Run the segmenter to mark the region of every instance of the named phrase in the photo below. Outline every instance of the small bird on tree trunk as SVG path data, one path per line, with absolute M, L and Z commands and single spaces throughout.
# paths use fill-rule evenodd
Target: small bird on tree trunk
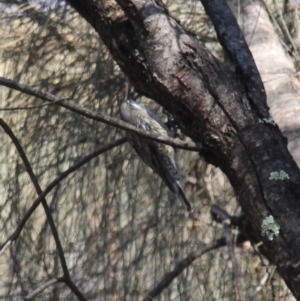
M 191 211 L 191 206 L 186 197 L 182 186 L 181 177 L 179 173 L 178 163 L 176 157 L 176 150 L 171 146 L 153 141 L 154 140 L 146 139 L 131 132 L 127 132 L 127 139 L 137 153 L 150 168 L 161 177 L 164 182 L 169 188 L 182 202 L 188 211 Z M 125 100 L 120 107 L 121 118 L 125 121 L 139 128 L 160 136 L 173 137 L 170 130 L 166 126 L 161 119 L 150 110 L 131 99 L 129 93 L 129 89 L 128 87 Z

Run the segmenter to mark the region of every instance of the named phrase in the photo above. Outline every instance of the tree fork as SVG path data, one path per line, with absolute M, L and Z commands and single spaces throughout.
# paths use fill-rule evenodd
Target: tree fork
M 258 237 L 262 234 L 262 226 L 268 217 L 272 215 L 280 227 L 279 235 L 270 240 L 268 235 L 261 237 L 270 259 L 275 265 L 296 298 L 300 299 L 300 171 L 287 149 L 287 141 L 269 115 L 262 92 L 260 97 L 257 89 L 261 88 L 261 80 L 251 73 L 251 83 L 245 86 L 245 72 L 234 73 L 220 63 L 196 38 L 192 33 L 185 30 L 180 23 L 170 16 L 166 8 L 159 1 L 149 0 L 120 0 L 116 1 L 68 0 L 70 4 L 93 26 L 122 70 L 130 79 L 137 91 L 156 101 L 172 114 L 184 133 L 196 142 L 200 142 L 209 147 L 209 151 L 205 150 L 200 152 L 206 161 L 220 167 L 230 180 L 240 204 Z M 226 35 L 225 39 L 236 38 Z M 260 98 L 253 100 L 253 94 Z M 241 43 L 242 51 L 246 45 Z M 244 67 L 239 65 L 239 70 Z

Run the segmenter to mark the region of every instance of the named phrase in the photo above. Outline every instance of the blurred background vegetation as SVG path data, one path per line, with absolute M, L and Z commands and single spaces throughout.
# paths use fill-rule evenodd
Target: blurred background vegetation
M 195 224 L 185 212 L 184 208 L 157 176 L 142 162 L 128 144 L 124 144 L 97 157 L 59 183 L 47 198 L 58 231 L 72 279 L 88 300 L 142 300 L 176 264 L 205 243 L 210 243 L 222 236 L 222 226 L 211 220 L 210 210 L 211 204 L 217 204 L 233 215 L 241 213 L 229 183 L 220 170 L 206 164 L 195 152 L 181 151 L 181 169 L 187 197 L 196 211 L 201 213 L 199 222 Z M 62 98 L 73 97 L 74 101 L 84 107 L 119 118 L 119 106 L 123 99 L 126 78 L 116 64 L 92 27 L 64 1 L 57 0 L 10 0 L 0 2 L 0 75 L 54 94 Z M 41 100 L 7 88 L 0 87 L 0 115 L 11 127 L 24 149 L 43 190 L 58 175 L 97 147 L 107 144 L 125 135 L 124 131 L 86 118 L 55 105 L 47 105 Z M 40 206 L 29 220 L 19 238 L 0 258 L 0 300 L 19 300 L 49 280 L 62 275 L 58 254 L 43 208 Z M 226 247 L 206 253 L 186 269 L 160 294 L 157 300 L 234 300 L 232 277 L 232 265 Z M 37 197 L 36 193 L 17 151 L 8 136 L 0 129 L 0 243 L 4 242 Z M 265 267 L 252 247 L 246 246 L 236 249 L 236 254 L 245 300 L 294 300 L 283 281 L 265 259 Z M 267 11 L 284 49 L 293 61 L 296 75 L 299 69 L 299 13 L 297 3 L 275 0 L 261 5 L 262 9 Z M 222 61 L 224 56 L 211 24 L 198 0 L 170 0 L 165 3 L 170 11 L 187 28 L 196 33 L 198 38 Z M 76 296 L 63 284 L 56 284 L 46 289 L 32 300 L 77 300 Z M 136 95 L 138 100 L 163 116 L 161 108 L 152 101 Z

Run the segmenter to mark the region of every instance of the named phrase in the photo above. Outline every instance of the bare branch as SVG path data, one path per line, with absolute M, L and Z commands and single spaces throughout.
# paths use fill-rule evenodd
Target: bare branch
M 24 298 L 24 300 L 28 300 L 36 296 L 42 292 L 44 290 L 50 286 L 57 283 L 61 282 L 66 284 L 78 298 L 79 300 L 83 301 L 87 301 L 87 300 L 81 293 L 78 289 L 76 285 L 74 284 L 70 278 L 66 277 L 58 277 L 60 278 L 55 278 L 50 280 L 42 285 L 38 288 L 29 294 Z
M 232 239 L 231 231 L 230 226 L 231 224 L 230 219 L 226 219 L 222 222 L 223 226 L 223 235 L 225 238 L 228 249 L 229 256 L 231 260 L 232 264 L 232 274 L 233 284 L 235 295 L 235 300 L 239 301 L 244 300 L 242 293 L 240 282 L 240 277 L 238 267 L 236 260 L 234 249 L 234 245 Z
M 226 245 L 226 242 L 224 238 L 220 239 L 212 242 L 212 243 L 205 245 L 201 248 L 201 247 L 196 251 L 187 256 L 186 258 L 179 262 L 173 270 L 164 276 L 164 278 L 156 285 L 154 289 L 152 289 L 144 299 L 144 301 L 151 301 L 156 297 L 166 288 L 170 285 L 172 281 L 182 273 L 184 269 L 191 265 L 196 259 L 209 252 L 213 250 L 217 249 Z
M 33 171 L 28 159 L 19 141 L 12 131 L 10 127 L 5 123 L 3 119 L 0 118 L 0 125 L 7 134 L 11 139 L 15 146 L 22 160 L 26 170 L 35 188 L 37 193 L 39 196 L 42 194 L 42 190 Z M 52 232 L 58 251 L 61 263 L 62 268 L 64 272 L 64 274 L 68 275 L 68 271 L 62 248 L 56 228 L 50 210 L 46 201 L 44 197 L 41 200 Z
M 128 140 L 125 138 L 121 138 L 107 145 L 101 147 L 95 150 L 88 155 L 83 158 L 61 174 L 49 184 L 46 188 L 34 202 L 30 208 L 26 213 L 11 236 L 0 246 L 0 250 L 7 247 L 7 243 L 8 244 L 17 239 L 30 216 L 38 206 L 44 197 L 49 194 L 55 186 L 56 186 L 65 178 L 70 174 L 91 160 L 95 157 L 109 150 L 126 142 Z
M 256 110 L 260 117 L 268 118 L 269 116 L 265 90 L 259 73 L 250 50 L 246 42 L 242 32 L 230 8 L 225 0 L 201 0 L 202 3 L 215 28 L 219 41 L 228 54 L 234 65 L 235 71 L 240 77 L 247 93 L 253 107 Z
M 12 244 L 12 241 L 11 240 L 7 241 L 4 245 L 1 246 L 0 256 L 4 253 L 7 248 Z
M 72 291 L 77 297 L 80 301 L 87 301 L 78 289 L 76 285 L 74 284 L 70 278 L 65 277 L 61 277 L 57 279 L 58 282 L 62 282 L 66 284 Z
M 104 114 L 94 112 L 88 109 L 82 107 L 69 100 L 61 99 L 56 96 L 52 94 L 26 85 L 20 84 L 15 81 L 0 77 L 0 85 L 2 85 L 10 88 L 39 98 L 58 105 L 68 109 L 81 115 L 94 120 L 102 122 L 109 125 L 128 131 L 132 132 L 140 136 L 162 143 L 178 148 L 188 150 L 199 150 L 203 149 L 202 144 L 179 140 L 181 139 L 173 139 L 169 137 L 153 135 L 148 132 L 135 127 L 123 121 Z
M 41 199 L 42 204 L 48 221 L 50 226 L 51 231 L 54 238 L 58 253 L 61 265 L 65 278 L 70 279 L 70 274 L 66 262 L 63 249 L 60 240 L 50 209 L 46 201 L 45 197 L 46 196 L 42 197 L 42 190 L 35 175 L 33 171 L 30 163 L 19 141 L 12 131 L 10 127 L 5 123 L 3 119 L 0 118 L 0 125 L 7 134 L 11 139 L 15 146 L 22 160 L 26 170 L 35 188 L 37 193 Z M 85 300 L 85 299 L 77 287 L 76 293 L 77 295 L 79 291 L 80 300 Z M 73 291 L 74 285 L 69 288 Z M 26 221 L 24 224 L 25 225 Z
M 52 279 L 42 285 L 29 294 L 24 298 L 24 300 L 28 300 L 35 296 L 39 294 L 44 290 L 50 286 L 56 283 L 58 283 L 58 281 L 55 277 L 54 279 Z
M 38 109 L 43 107 L 52 105 L 62 100 L 58 100 L 56 101 L 51 103 L 47 103 L 39 105 L 34 106 L 22 107 L 4 108 L 0 108 L 0 111 L 10 111 L 27 110 Z

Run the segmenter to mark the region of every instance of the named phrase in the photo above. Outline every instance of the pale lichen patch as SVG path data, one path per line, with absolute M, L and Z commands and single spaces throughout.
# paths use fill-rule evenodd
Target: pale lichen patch
M 272 117 L 268 118 L 259 119 L 259 123 L 263 123 L 268 124 L 275 126 L 276 125 L 275 122 Z
M 281 171 L 275 171 L 270 173 L 270 175 L 269 179 L 272 180 L 283 180 L 290 179 L 289 175 L 283 170 L 279 170 Z
M 279 235 L 280 227 L 279 223 L 276 221 L 272 215 L 270 215 L 263 220 L 261 227 L 261 235 L 266 237 L 270 240 L 271 240 L 275 239 L 273 238 Z

